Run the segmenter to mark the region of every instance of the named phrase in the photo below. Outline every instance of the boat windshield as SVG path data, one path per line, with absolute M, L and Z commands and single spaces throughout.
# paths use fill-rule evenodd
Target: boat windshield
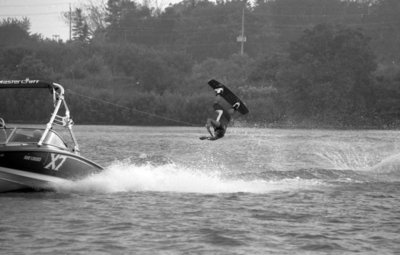
M 17 144 L 25 144 L 38 143 L 40 140 L 44 132 L 44 129 L 26 128 L 2 128 L 0 131 L 0 144 L 14 145 Z M 67 145 L 65 143 L 62 139 L 58 134 L 51 130 L 47 135 L 46 139 L 44 140 L 43 144 L 58 147 L 63 149 L 67 149 Z
M 0 144 L 5 144 L 7 140 L 11 133 L 12 133 L 13 129 L 5 128 L 1 128 L 0 131 Z

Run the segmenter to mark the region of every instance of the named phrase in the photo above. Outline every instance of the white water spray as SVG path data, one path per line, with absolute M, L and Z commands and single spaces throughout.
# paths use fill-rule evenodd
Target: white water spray
M 370 171 L 378 177 L 386 177 L 387 180 L 394 181 L 398 181 L 400 177 L 400 154 L 396 154 L 384 159 L 379 163 L 372 167 L 371 167 Z
M 315 153 L 326 165 L 322 166 L 328 169 L 345 170 L 367 170 L 379 161 L 378 155 L 363 147 L 359 146 L 352 146 L 344 144 L 339 145 L 341 146 L 330 146 L 320 147 Z
M 221 170 L 215 171 L 205 171 L 178 166 L 174 164 L 168 164 L 156 166 L 150 164 L 142 165 L 137 165 L 129 163 L 116 162 L 101 173 L 90 176 L 82 180 L 73 182 L 67 181 L 59 184 L 54 188 L 60 192 L 96 192 L 103 193 L 126 192 L 154 191 L 159 192 L 203 193 L 235 193 L 239 192 L 254 193 L 267 193 L 277 191 L 286 191 L 298 189 L 309 189 L 321 185 L 321 181 L 315 180 L 304 180 L 299 178 L 278 180 L 267 180 L 259 179 L 253 180 L 233 179 L 229 179 L 222 177 Z

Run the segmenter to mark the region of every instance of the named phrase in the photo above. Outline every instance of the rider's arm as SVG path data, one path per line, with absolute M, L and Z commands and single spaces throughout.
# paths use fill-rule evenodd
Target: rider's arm
M 216 120 L 218 122 L 219 122 L 223 113 L 223 110 L 216 110 L 214 111 L 218 114 Z

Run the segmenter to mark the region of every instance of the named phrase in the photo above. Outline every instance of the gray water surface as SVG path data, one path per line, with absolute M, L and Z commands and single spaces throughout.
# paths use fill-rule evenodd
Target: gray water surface
M 214 142 L 197 139 L 206 132 L 201 128 L 168 127 L 76 126 L 76 133 L 83 155 L 103 165 L 106 171 L 80 181 L 60 183 L 53 192 L 0 194 L 0 254 L 7 254 L 356 254 L 394 254 L 400 251 L 400 135 L 397 131 L 284 130 L 275 129 L 229 128 L 225 138 Z

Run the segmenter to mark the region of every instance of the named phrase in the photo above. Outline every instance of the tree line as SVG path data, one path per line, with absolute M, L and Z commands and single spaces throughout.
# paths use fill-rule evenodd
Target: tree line
M 250 114 L 237 119 L 236 125 L 356 128 L 363 127 L 385 128 L 398 126 L 400 117 L 398 84 L 400 80 L 399 51 L 400 4 L 395 0 L 366 1 L 316 0 L 261 0 L 251 5 L 245 1 L 229 1 L 185 0 L 162 10 L 127 0 L 110 0 L 103 6 L 86 5 L 75 9 L 70 18 L 73 25 L 73 38 L 67 42 L 45 39 L 41 35 L 29 33 L 30 20 L 4 19 L 0 24 L 0 79 L 41 79 L 57 81 L 67 87 L 66 99 L 69 103 L 75 122 L 80 123 L 143 125 L 201 125 L 212 112 L 213 93 L 206 83 L 209 79 L 214 78 L 226 84 L 248 104 Z M 39 110 L 45 102 L 45 97 L 34 92 L 2 91 L 0 113 L 5 120 L 37 122 L 48 119 L 48 113 Z M 243 21 L 245 34 L 244 55 L 240 54 L 240 44 L 236 39 L 241 33 Z

